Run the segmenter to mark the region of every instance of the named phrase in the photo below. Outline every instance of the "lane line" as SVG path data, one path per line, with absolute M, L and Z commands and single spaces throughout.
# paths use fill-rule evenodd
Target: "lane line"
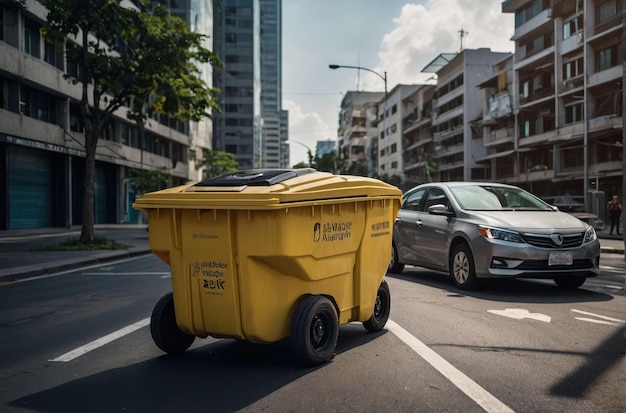
M 451 382 L 479 405 L 486 411 L 492 413 L 512 413 L 514 411 L 492 395 L 475 382 L 444 359 L 426 345 L 403 328 L 391 320 L 388 320 L 386 327 L 407 345 Z
M 56 358 L 48 360 L 52 362 L 68 362 L 100 347 L 146 326 L 150 324 L 150 318 L 148 317 L 114 332 L 75 349 Z
M 575 317 L 576 320 L 589 322 L 599 324 L 614 326 L 618 326 L 621 325 L 617 322 L 606 321 L 595 319 L 583 317 Z
M 623 320 L 610 317 L 597 314 L 583 311 L 574 309 L 571 309 L 571 311 L 581 314 L 595 317 L 606 320 L 611 321 L 622 323 L 626 323 L 626 320 Z

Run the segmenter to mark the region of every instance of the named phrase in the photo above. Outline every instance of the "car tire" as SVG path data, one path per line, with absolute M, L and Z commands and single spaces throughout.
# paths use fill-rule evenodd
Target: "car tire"
M 393 244 L 392 242 L 391 255 L 389 265 L 387 271 L 387 273 L 391 273 L 398 274 L 402 273 L 402 272 L 404 268 L 404 264 L 400 263 L 398 260 L 398 254 L 397 249 L 394 242 Z
M 391 305 L 391 300 L 389 287 L 387 282 L 384 279 L 378 289 L 372 316 L 362 324 L 368 332 L 376 332 L 382 330 L 389 318 Z
M 475 288 L 478 282 L 476 277 L 473 257 L 468 245 L 464 243 L 461 243 L 454 248 L 453 253 L 450 258 L 449 267 L 449 273 L 454 284 L 459 288 L 465 290 L 470 290 Z
M 328 298 L 320 295 L 309 295 L 304 298 L 297 307 L 292 318 L 290 333 L 290 339 L 293 356 L 299 362 L 305 365 L 313 366 L 320 365 L 329 361 L 334 357 L 339 331 L 338 316 L 336 308 Z
M 583 285 L 586 281 L 586 277 L 582 276 L 565 276 L 563 277 L 558 277 L 554 278 L 554 282 L 561 288 L 568 289 L 576 289 Z
M 163 351 L 167 353 L 181 353 L 188 349 L 195 340 L 195 336 L 183 332 L 177 325 L 175 316 L 174 307 L 173 295 L 170 291 L 162 297 L 157 303 L 154 308 L 151 317 L 150 327 L 151 335 L 155 344 Z

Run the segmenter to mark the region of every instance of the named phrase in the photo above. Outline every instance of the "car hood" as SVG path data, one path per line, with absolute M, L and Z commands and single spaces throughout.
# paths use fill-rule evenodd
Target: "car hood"
M 550 233 L 555 230 L 576 232 L 586 230 L 587 225 L 577 218 L 567 213 L 559 211 L 464 211 L 468 214 L 468 218 L 475 223 L 491 226 L 516 230 L 522 232 L 546 232 Z

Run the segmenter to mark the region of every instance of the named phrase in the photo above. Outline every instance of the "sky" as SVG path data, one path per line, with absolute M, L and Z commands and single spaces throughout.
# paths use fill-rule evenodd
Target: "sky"
M 493 52 L 513 52 L 514 14 L 502 13 L 502 0 L 428 0 L 411 2 L 395 0 L 283 0 L 283 109 L 289 111 L 290 166 L 302 161 L 308 162 L 307 147 L 314 151 L 318 140 L 337 140 L 338 116 L 342 98 L 347 91 L 384 91 L 384 81 L 375 74 L 366 71 L 346 68 L 331 70 L 328 65 L 333 64 L 364 67 L 383 75 L 386 71 L 388 91 L 400 84 L 434 84 L 431 73 L 421 73 L 422 69 L 440 54 L 458 52 L 461 47 L 461 30 L 467 33 L 462 38 L 462 49 L 490 48 Z

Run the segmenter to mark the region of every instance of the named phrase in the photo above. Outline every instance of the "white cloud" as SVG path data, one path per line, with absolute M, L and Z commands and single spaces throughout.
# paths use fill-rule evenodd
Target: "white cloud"
M 317 112 L 304 112 L 301 107 L 291 100 L 285 100 L 283 103 L 283 108 L 289 111 L 289 140 L 293 142 L 290 146 L 290 166 L 302 161 L 308 162 L 308 152 L 305 146 L 309 148 L 314 155 L 316 146 L 317 141 L 335 137 L 337 133 L 328 133 L 333 130 L 331 126 L 327 124 Z
M 495 52 L 512 52 L 515 46 L 510 40 L 514 31 L 514 15 L 501 12 L 501 0 L 478 1 L 472 0 L 431 0 L 424 5 L 414 4 L 404 5 L 399 16 L 394 19 L 395 28 L 384 36 L 378 56 L 379 63 L 376 72 L 387 72 L 389 90 L 398 84 L 408 84 L 423 83 L 432 74 L 420 73 L 422 69 L 441 53 L 459 52 L 461 44 L 460 30 L 468 32 L 463 38 L 463 49 L 489 48 Z M 364 77 L 365 90 L 372 89 L 380 89 L 380 79 L 369 73 Z

